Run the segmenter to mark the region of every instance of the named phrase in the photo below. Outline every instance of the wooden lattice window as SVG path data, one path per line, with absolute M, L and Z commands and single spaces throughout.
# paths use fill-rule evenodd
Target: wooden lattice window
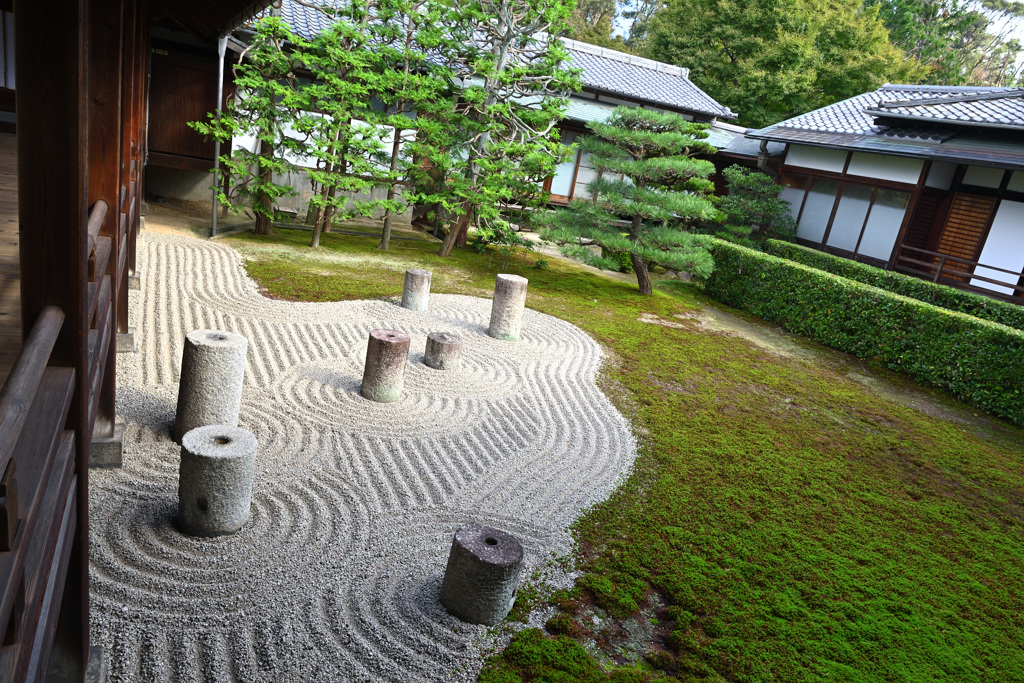
M 971 261 L 976 260 L 983 244 L 995 208 L 998 202 L 997 197 L 957 193 L 953 199 L 945 226 L 934 249 L 938 253 Z M 968 266 L 961 264 L 953 264 L 957 270 L 971 270 Z

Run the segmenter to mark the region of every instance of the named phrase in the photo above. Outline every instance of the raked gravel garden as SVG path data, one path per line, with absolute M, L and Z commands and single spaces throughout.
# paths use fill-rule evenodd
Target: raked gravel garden
M 464 250 L 440 260 L 428 241 L 397 241 L 382 255 L 371 236 L 325 235 L 323 248 L 307 251 L 301 230 L 212 242 L 153 229 L 144 232 L 138 262 L 143 285 L 130 306 L 140 350 L 118 356 L 118 413 L 126 428 L 123 468 L 91 472 L 92 633 L 108 660 L 109 680 L 524 681 L 1012 680 L 1024 672 L 1019 576 L 1024 575 L 1024 432 L 890 373 L 715 306 L 692 285 L 668 281 L 652 298 L 637 295 L 634 286 L 546 256 L 516 255 L 506 269 L 531 279 L 522 339 L 512 344 L 486 336 L 490 292 L 501 257 Z M 213 540 L 185 537 L 176 527 L 178 447 L 171 439 L 183 334 L 198 327 L 235 331 L 250 339 L 240 425 L 257 435 L 259 452 L 251 520 L 239 533 Z M 504 528 L 520 538 L 526 551 L 524 582 L 510 621 L 495 630 L 461 623 L 436 600 L 453 532 L 469 520 Z M 373 404 L 358 396 L 367 333 L 382 326 L 400 329 L 413 337 L 404 395 L 395 404 Z M 455 332 L 465 340 L 465 364 L 458 374 L 437 373 L 421 363 L 427 332 Z M 429 312 L 416 314 L 396 305 L 405 268 L 431 268 L 435 277 Z

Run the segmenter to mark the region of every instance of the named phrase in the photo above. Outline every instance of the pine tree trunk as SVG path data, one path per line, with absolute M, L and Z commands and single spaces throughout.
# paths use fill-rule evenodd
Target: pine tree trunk
M 388 250 L 390 241 L 392 221 L 394 216 L 389 208 L 385 214 L 383 221 L 382 237 L 377 249 Z M 389 190 L 388 195 L 389 200 L 393 198 L 393 191 Z
M 631 254 L 631 260 L 636 275 L 640 293 L 644 295 L 652 295 L 653 291 L 652 284 L 646 261 L 635 254 Z
M 458 218 L 455 224 L 451 228 L 449 232 L 445 237 L 439 250 L 438 255 L 442 257 L 449 257 L 455 244 L 456 239 L 463 228 L 462 220 L 466 214 Z M 468 228 L 468 218 L 466 225 Z
M 463 248 L 467 246 L 468 230 L 474 219 L 474 213 L 471 208 L 471 213 L 467 213 L 463 221 L 460 221 L 460 229 L 456 238 L 455 245 L 456 247 Z
M 443 203 L 437 202 L 434 206 L 434 216 L 433 235 L 438 238 L 441 238 L 441 233 L 440 231 L 442 220 Z
M 397 169 L 400 147 L 402 130 L 396 127 L 389 170 L 391 178 L 387 193 L 387 200 L 389 207 L 386 211 L 384 218 L 382 236 L 378 249 L 387 250 L 389 247 L 393 214 L 390 204 L 394 199 L 396 193 L 394 175 Z
M 263 188 L 272 183 L 273 179 L 272 168 L 263 168 L 260 172 L 260 181 L 261 187 L 256 200 L 262 211 L 256 211 L 256 219 L 254 231 L 255 235 L 271 235 L 271 217 L 273 213 L 273 205 L 271 197 Z M 273 149 L 261 141 L 260 154 L 264 157 L 273 157 Z
M 640 293 L 644 295 L 653 295 L 653 290 L 646 260 L 639 256 L 635 253 L 631 251 L 631 261 L 636 275 Z M 629 231 L 630 239 L 636 244 L 642 223 L 642 217 L 637 215 L 633 217 Z M 638 183 L 638 187 L 643 187 L 642 183 Z
M 323 232 L 327 233 L 331 232 L 332 221 L 336 208 L 334 205 L 334 199 L 336 195 L 336 188 L 332 186 L 328 193 L 328 204 L 325 209 Z
M 311 247 L 318 247 L 320 243 L 320 236 L 326 225 L 329 233 L 329 218 L 328 205 L 327 201 L 330 195 L 330 190 L 333 189 L 333 184 L 329 187 L 327 183 L 323 183 L 320 189 L 320 193 L 321 201 L 318 209 L 311 243 Z M 329 152 L 333 153 L 336 146 L 340 138 L 341 128 L 337 127 L 333 134 Z M 330 178 L 335 169 L 336 164 L 332 161 L 328 161 L 325 167 L 325 178 Z
M 326 200 L 328 193 L 328 187 L 325 183 L 321 188 L 320 193 L 321 199 L 321 203 L 316 212 L 316 216 L 311 244 L 310 247 L 318 247 L 320 243 L 320 238 L 326 215 Z M 329 164 L 325 170 L 329 174 L 333 166 Z

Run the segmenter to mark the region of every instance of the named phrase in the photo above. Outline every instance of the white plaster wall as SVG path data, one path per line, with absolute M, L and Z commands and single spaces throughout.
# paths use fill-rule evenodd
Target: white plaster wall
M 1004 169 L 974 166 L 969 166 L 966 171 L 963 182 L 963 184 L 989 188 L 998 188 L 1004 175 Z
M 785 162 L 788 165 L 841 173 L 845 165 L 846 152 L 841 150 L 829 149 L 794 144 L 790 146 Z
M 878 179 L 917 185 L 924 164 L 923 160 L 897 156 L 857 152 L 852 154 L 850 164 L 847 171 L 848 175 L 855 175 L 867 178 Z
M 1007 189 L 1012 190 L 1010 191 L 1024 192 L 1024 171 L 1015 171 L 1011 176 Z
M 932 188 L 947 190 L 950 188 L 957 166 L 956 164 L 940 162 L 933 162 L 926 180 L 925 185 Z
M 980 263 L 1017 272 L 1024 270 L 1024 202 L 1002 200 L 994 218 L 992 226 L 979 259 Z M 1018 276 L 982 267 L 977 267 L 974 274 L 1017 285 Z M 971 284 L 1007 294 L 1012 294 L 1013 290 L 973 278 Z

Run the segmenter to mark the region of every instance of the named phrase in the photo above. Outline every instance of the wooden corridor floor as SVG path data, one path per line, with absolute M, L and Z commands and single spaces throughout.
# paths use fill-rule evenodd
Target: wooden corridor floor
M 0 133 L 0 387 L 5 382 L 22 346 L 20 298 L 17 173 L 16 150 L 16 135 L 8 133 Z

